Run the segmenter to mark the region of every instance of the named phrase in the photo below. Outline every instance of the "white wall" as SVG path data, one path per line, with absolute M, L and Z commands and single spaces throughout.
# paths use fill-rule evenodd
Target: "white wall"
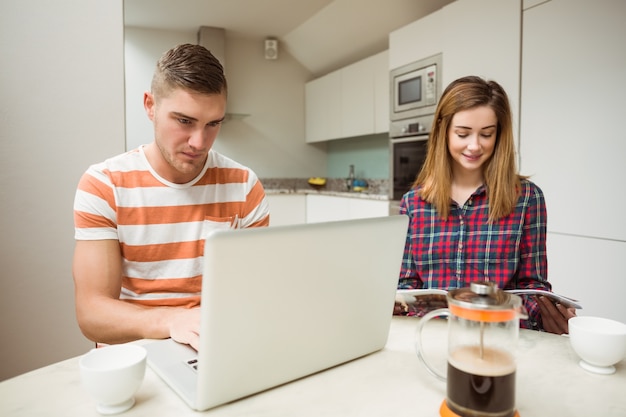
M 152 142 L 153 138 L 153 129 L 152 124 L 145 113 L 143 105 L 143 93 L 150 90 L 151 79 L 157 60 L 166 50 L 178 44 L 187 43 L 197 43 L 197 35 L 193 32 L 186 32 L 164 31 L 126 27 L 124 35 L 125 83 L 126 122 L 126 149 L 134 149 L 140 145 Z
M 2 267 L 0 282 L 0 380 L 82 353 L 92 346 L 80 333 L 75 319 L 71 265 L 74 244 L 72 205 L 77 181 L 87 165 L 124 150 L 123 29 L 123 1 L 22 0 L 0 2 L 0 54 L 2 62 L 0 72 L 0 221 L 1 238 L 0 263 Z
M 230 120 L 223 125 L 214 148 L 228 156 L 250 167 L 262 178 L 291 177 L 310 177 L 326 172 L 326 144 L 313 145 L 306 144 L 304 138 L 304 85 L 312 75 L 288 53 L 279 47 L 279 59 L 265 60 L 263 39 L 246 39 L 230 38 L 226 31 L 226 74 L 229 86 L 228 112 L 251 115 L 241 120 Z M 152 127 L 143 111 L 142 94 L 150 85 L 155 63 L 163 52 L 176 44 L 184 42 L 196 43 L 196 33 L 175 32 L 134 28 L 126 28 L 126 106 L 128 145 L 129 149 L 152 140 Z

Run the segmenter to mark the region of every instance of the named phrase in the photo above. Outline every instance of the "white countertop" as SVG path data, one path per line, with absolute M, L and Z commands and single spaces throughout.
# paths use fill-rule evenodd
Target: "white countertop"
M 413 348 L 417 318 L 393 317 L 387 346 L 381 351 L 293 382 L 205 412 L 212 416 L 426 416 L 438 417 L 440 404 L 445 397 L 445 383 L 437 380 L 428 373 L 416 357 Z M 526 330 L 521 330 L 518 350 L 517 391 L 517 407 L 521 417 L 543 416 L 626 417 L 626 360 L 619 363 L 615 375 L 592 375 L 578 366 L 578 358 L 571 348 L 567 337 Z M 77 357 L 24 374 L 0 383 L 0 416 L 98 416 L 93 401 L 81 386 Z M 148 368 L 145 379 L 136 396 L 137 404 L 123 416 L 189 416 L 199 414 L 193 411 Z M 435 320 L 427 325 L 424 345 L 431 344 L 432 352 L 442 352 L 439 348 L 446 338 L 446 326 L 444 320 Z M 432 360 L 438 360 L 433 353 Z

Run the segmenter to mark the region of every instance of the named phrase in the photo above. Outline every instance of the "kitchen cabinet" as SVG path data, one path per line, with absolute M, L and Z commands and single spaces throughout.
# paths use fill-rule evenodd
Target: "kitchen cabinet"
M 521 67 L 521 37 L 522 7 L 521 0 L 457 0 L 442 8 L 444 27 L 438 32 L 442 35 L 443 71 L 442 83 L 444 87 L 456 79 L 468 75 L 476 75 L 497 81 L 507 92 L 514 116 L 514 127 L 518 127 Z M 468 31 L 468 26 L 481 29 Z
M 389 131 L 390 113 L 390 88 L 389 65 L 389 51 L 387 50 L 372 57 L 371 60 L 374 71 L 374 134 L 385 133 Z
M 306 204 L 306 222 L 310 223 L 345 220 L 363 218 L 389 216 L 389 201 L 385 200 L 373 200 L 356 197 L 343 197 L 323 195 L 308 194 Z
M 349 199 L 345 198 L 322 195 L 308 195 L 306 203 L 306 223 L 313 223 L 331 221 L 345 220 L 349 219 Z
M 477 75 L 496 80 L 503 85 L 509 94 L 519 82 L 520 70 L 521 16 L 521 0 L 457 0 L 440 9 L 391 33 L 389 37 L 389 68 L 393 69 L 437 54 L 442 53 L 442 82 L 444 87 L 452 81 L 462 76 Z M 469 26 L 481 29 L 468 31 Z M 511 101 L 515 101 L 516 95 Z
M 389 200 L 372 200 L 355 198 L 351 198 L 349 206 L 349 219 L 367 218 L 389 216 Z
M 305 136 L 307 142 L 317 142 L 327 140 L 328 138 L 341 136 L 341 114 L 342 110 L 341 97 L 341 74 L 338 70 L 323 77 L 316 79 L 305 84 Z
M 626 102 L 623 98 L 626 91 L 626 50 L 621 43 L 626 37 L 626 27 L 623 20 L 626 15 L 626 2 L 611 0 L 584 1 L 552 0 L 523 11 L 521 123 L 521 172 L 531 177 L 544 192 L 547 206 L 547 247 L 549 266 L 549 278 L 555 291 L 580 299 L 584 309 L 578 314 L 603 316 L 626 322 L 626 310 L 622 297 L 626 289 L 623 261 L 626 250 L 626 217 L 623 212 L 626 200 L 624 191 L 626 142 L 623 138 L 622 121 L 626 112 Z
M 389 81 L 388 50 L 342 68 L 310 82 L 305 85 L 305 133 L 307 142 L 316 142 L 349 137 L 369 135 L 388 131 L 389 109 Z
M 380 217 L 389 215 L 389 201 L 369 199 L 358 197 L 344 197 L 320 194 L 284 193 L 286 194 L 267 194 L 266 196 L 270 209 L 270 226 L 275 226 L 355 219 L 359 218 Z
M 626 112 L 625 92 L 626 51 L 617 40 L 626 38 L 626 28 L 623 21 L 626 14 L 626 2 L 602 0 L 591 3 L 553 0 L 524 11 L 523 28 L 522 107 L 521 144 L 522 172 L 529 175 L 544 190 L 549 214 L 548 231 L 626 242 L 626 217 L 623 209 L 626 204 L 623 181 L 626 177 L 626 165 L 623 158 L 626 153 L 622 121 Z M 549 26 L 556 21 L 560 22 L 558 34 Z M 593 82 L 582 82 L 588 79 L 593 74 Z
M 623 296 L 626 292 L 626 280 L 622 279 L 623 275 L 623 260 L 626 253 L 626 242 L 548 232 L 547 246 L 549 266 L 549 280 L 552 284 L 555 291 L 579 300 L 584 308 L 578 315 L 585 315 L 606 317 L 626 323 L 626 305 L 623 301 Z
M 363 60 L 345 67 L 341 71 L 341 89 L 340 93 L 341 99 L 341 110 L 342 122 L 341 137 L 361 136 L 373 133 L 374 129 L 374 75 L 370 60 Z
M 389 64 L 392 69 L 441 53 L 442 57 L 442 89 L 457 78 L 469 75 L 475 75 L 497 81 L 507 92 L 512 109 L 514 128 L 518 139 L 520 84 L 521 50 L 521 18 L 522 9 L 521 0 L 457 0 L 440 9 L 391 33 L 389 37 Z
M 277 226 L 295 224 L 302 224 L 306 222 L 306 195 L 302 194 L 293 194 L 267 194 L 266 196 L 270 209 L 270 226 Z
M 443 10 L 440 9 L 389 34 L 389 69 L 394 69 L 423 59 L 443 52 L 443 29 L 444 25 L 443 16 Z M 462 26 L 467 28 L 467 24 Z

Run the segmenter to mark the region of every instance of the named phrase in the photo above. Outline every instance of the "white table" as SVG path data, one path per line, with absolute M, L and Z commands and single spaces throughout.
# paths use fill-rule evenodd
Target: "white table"
M 445 383 L 437 380 L 427 372 L 413 351 L 417 318 L 393 317 L 387 346 L 381 351 L 348 363 L 206 412 L 210 416 L 439 416 L 439 407 L 445 396 Z M 619 363 L 615 374 L 609 376 L 590 374 L 578 366 L 578 358 L 571 348 L 567 337 L 532 331 L 521 330 L 518 350 L 517 393 L 517 407 L 521 417 L 544 416 L 619 416 L 626 417 L 626 360 Z M 81 386 L 77 358 L 73 358 L 0 382 L 0 416 L 57 416 L 74 417 L 98 416 L 93 401 Z M 197 415 L 148 368 L 145 379 L 136 396 L 137 404 L 123 416 L 188 416 Z M 445 352 L 435 346 L 445 346 L 446 326 L 443 320 L 435 320 L 427 325 L 424 345 L 431 345 L 432 361 L 445 360 Z

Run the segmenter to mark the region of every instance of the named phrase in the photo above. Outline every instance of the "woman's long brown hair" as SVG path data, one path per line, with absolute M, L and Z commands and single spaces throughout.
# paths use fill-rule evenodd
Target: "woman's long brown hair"
M 497 120 L 496 141 L 493 156 L 483 165 L 483 173 L 489 201 L 489 221 L 492 222 L 511 213 L 514 209 L 519 194 L 521 177 L 518 173 L 515 160 L 515 150 L 510 107 L 508 97 L 503 88 L 496 81 L 488 81 L 476 76 L 468 76 L 453 81 L 445 90 L 437 106 L 433 127 L 429 137 L 425 162 L 412 187 L 421 186 L 420 196 L 434 206 L 444 220 L 448 217 L 450 209 L 450 194 L 452 179 L 451 156 L 448 150 L 448 132 L 454 115 L 459 112 L 481 106 L 488 106 L 494 110 Z

